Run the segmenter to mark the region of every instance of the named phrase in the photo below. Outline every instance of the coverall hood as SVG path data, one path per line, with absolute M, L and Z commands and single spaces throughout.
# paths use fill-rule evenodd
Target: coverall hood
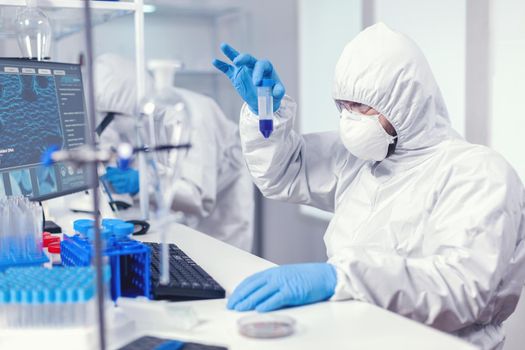
M 94 64 L 95 68 L 94 73 L 95 89 L 97 110 L 106 112 L 110 111 L 130 116 L 137 115 L 140 103 L 137 99 L 137 84 L 135 63 L 122 56 L 111 53 L 107 53 L 97 57 Z M 149 74 L 145 74 L 145 89 L 146 93 L 152 91 L 153 87 L 153 79 Z
M 364 30 L 345 46 L 336 66 L 333 93 L 334 99 L 363 103 L 375 109 L 386 117 L 394 127 L 398 135 L 396 153 L 402 153 L 407 150 L 414 150 L 433 146 L 454 133 L 451 128 L 446 106 L 429 65 L 422 52 L 414 42 L 403 34 L 394 31 L 381 22 Z

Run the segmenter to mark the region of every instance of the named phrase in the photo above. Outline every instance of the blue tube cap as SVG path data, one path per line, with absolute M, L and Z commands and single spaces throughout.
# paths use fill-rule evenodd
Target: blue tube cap
M 130 223 L 122 223 L 114 226 L 113 227 L 113 234 L 118 238 L 124 238 L 132 234 L 134 230 L 134 225 Z
M 104 218 L 101 223 L 103 227 L 109 229 L 109 230 L 113 230 L 113 227 L 117 225 L 125 223 L 125 221 L 119 219 L 109 218 Z
M 88 219 L 80 219 L 74 221 L 73 226 L 74 230 L 82 235 L 86 235 L 89 229 L 94 227 L 94 220 Z

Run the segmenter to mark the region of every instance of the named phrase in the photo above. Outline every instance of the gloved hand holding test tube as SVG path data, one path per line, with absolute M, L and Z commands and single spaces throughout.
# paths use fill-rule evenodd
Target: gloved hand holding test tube
M 267 60 L 260 60 L 249 54 L 244 53 L 240 53 L 228 44 L 221 44 L 221 50 L 233 65 L 217 59 L 212 62 L 214 66 L 226 75 L 239 95 L 246 103 L 252 112 L 259 116 L 259 129 L 264 138 L 268 138 L 273 131 L 273 115 L 279 108 L 282 100 L 285 95 L 285 89 L 272 63 Z

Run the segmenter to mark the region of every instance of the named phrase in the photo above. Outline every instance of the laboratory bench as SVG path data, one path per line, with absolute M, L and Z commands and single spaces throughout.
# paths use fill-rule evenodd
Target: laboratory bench
M 268 349 L 332 349 L 373 349 L 426 350 L 439 349 L 474 350 L 476 347 L 459 339 L 370 304 L 356 301 L 330 301 L 276 311 L 274 313 L 290 316 L 296 320 L 296 330 L 294 334 L 285 338 L 260 340 L 245 337 L 238 333 L 237 321 L 242 317 L 255 312 L 243 313 L 227 310 L 226 299 L 170 303 L 166 301 L 152 301 L 144 300 L 141 309 L 128 308 L 124 302 L 119 308 L 133 322 L 133 331 L 121 332 L 118 337 L 111 339 L 109 349 L 116 349 L 141 335 L 150 335 L 162 338 L 174 339 L 226 347 L 231 350 Z M 218 282 L 223 286 L 228 296 L 243 279 L 254 273 L 276 265 L 271 262 L 234 247 L 183 225 L 173 224 L 167 231 L 167 242 L 175 244 L 212 276 Z M 163 309 L 172 309 L 190 310 L 198 320 L 198 324 L 190 328 L 169 325 L 165 317 L 158 316 Z M 150 233 L 134 238 L 147 242 L 160 242 L 160 234 L 153 224 Z M 64 213 L 59 216 L 58 224 L 68 229 L 72 219 L 78 218 L 78 214 L 68 215 Z M 181 312 L 177 312 L 173 322 L 180 322 Z

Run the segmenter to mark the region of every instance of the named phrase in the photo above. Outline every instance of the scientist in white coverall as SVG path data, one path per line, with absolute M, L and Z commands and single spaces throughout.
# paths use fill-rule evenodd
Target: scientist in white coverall
M 252 250 L 253 234 L 253 213 L 254 209 L 253 186 L 242 155 L 238 133 L 238 127 L 224 115 L 216 103 L 210 98 L 185 89 L 171 87 L 183 99 L 189 114 L 190 129 L 188 142 L 192 145 L 185 157 L 178 161 L 180 177 L 170 185 L 176 188 L 171 208 L 173 212 L 182 212 L 184 216 L 184 223 L 227 243 L 248 251 Z M 122 142 L 136 144 L 135 116 L 139 108 L 136 97 L 136 84 L 135 67 L 132 62 L 115 54 L 106 54 L 98 57 L 95 63 L 96 103 L 99 117 L 109 112 L 115 113 L 113 120 L 100 135 L 101 147 L 115 146 Z M 111 167 L 104 176 L 116 192 L 131 194 L 137 202 L 139 174 L 136 170 L 124 171 Z M 152 85 L 151 79 L 148 75 L 147 85 L 150 92 Z
M 229 299 L 228 307 L 239 311 L 252 310 L 265 311 L 324 300 L 357 300 L 371 303 L 465 339 L 486 349 L 501 349 L 504 339 L 502 323 L 515 309 L 525 278 L 524 188 L 516 173 L 500 155 L 486 147 L 468 143 L 451 128 L 446 107 L 426 59 L 412 40 L 380 23 L 363 31 L 345 47 L 335 69 L 333 97 L 341 111 L 339 131 L 299 135 L 293 129 L 297 105 L 284 93 L 284 87 L 271 64 L 223 45 L 222 50 L 234 65 L 216 59 L 213 64 L 226 74 L 246 102 L 241 112 L 240 130 L 243 152 L 254 181 L 266 197 L 313 206 L 334 213 L 324 238 L 329 262 L 280 266 L 253 275 L 240 284 Z M 277 81 L 273 90 L 276 111 L 274 133 L 265 140 L 258 131 L 257 101 L 253 99 L 255 86 L 259 85 L 263 77 Z

